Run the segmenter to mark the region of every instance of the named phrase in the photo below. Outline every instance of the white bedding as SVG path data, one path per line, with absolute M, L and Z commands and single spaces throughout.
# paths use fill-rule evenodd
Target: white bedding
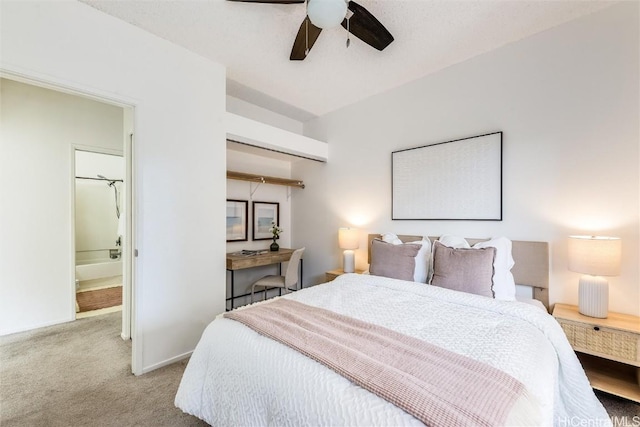
M 331 282 L 284 296 L 289 298 L 393 329 L 489 364 L 511 375 L 523 383 L 540 406 L 545 425 L 611 425 L 606 412 L 595 396 L 577 359 L 557 322 L 545 312 L 528 304 L 496 300 L 416 283 L 365 275 L 346 274 Z M 207 327 L 186 369 L 175 400 L 175 406 L 216 426 L 235 425 L 422 425 L 419 421 L 395 406 L 350 382 L 338 374 L 292 349 L 263 336 L 233 320 L 218 318 Z M 591 424 L 574 424 L 588 419 Z
M 532 305 L 540 309 L 546 313 L 547 311 L 546 307 L 544 305 L 541 301 L 534 299 L 522 296 L 516 295 L 516 300 L 520 302 Z

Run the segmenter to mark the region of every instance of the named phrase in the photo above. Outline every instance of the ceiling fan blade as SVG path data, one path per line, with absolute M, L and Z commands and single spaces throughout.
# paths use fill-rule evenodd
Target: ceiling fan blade
M 226 0 L 228 1 L 243 2 L 256 3 L 277 4 L 288 4 L 305 3 L 305 0 Z
M 312 24 L 308 16 L 303 21 L 296 36 L 290 56 L 290 60 L 304 60 L 307 56 L 305 53 L 308 47 L 309 52 L 320 34 L 322 29 Z M 307 40 L 307 23 L 308 25 L 308 43 Z
M 362 6 L 351 0 L 348 4 L 348 8 L 353 14 L 349 20 L 349 32 L 354 35 L 366 43 L 380 51 L 386 48 L 394 39 L 388 30 L 367 10 Z M 347 18 L 341 24 L 346 29 L 347 27 Z

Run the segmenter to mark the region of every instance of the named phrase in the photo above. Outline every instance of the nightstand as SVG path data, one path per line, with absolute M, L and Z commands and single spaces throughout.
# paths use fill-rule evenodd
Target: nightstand
M 333 280 L 339 276 L 346 273 L 341 269 L 335 269 L 325 272 L 325 281 L 328 282 Z M 355 269 L 355 273 L 361 274 L 366 270 L 359 269 Z
M 593 388 L 640 403 L 640 318 L 635 316 L 610 312 L 606 319 L 595 318 L 582 315 L 578 312 L 578 306 L 562 304 L 556 304 L 552 314 L 560 324 L 574 350 L 575 350 L 583 366 Z

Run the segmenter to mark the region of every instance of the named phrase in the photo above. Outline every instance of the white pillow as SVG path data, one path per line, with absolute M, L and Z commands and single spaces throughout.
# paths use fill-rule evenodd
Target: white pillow
M 437 240 L 442 244 L 451 248 L 457 248 L 455 249 L 464 248 L 470 248 L 469 243 L 462 237 L 457 236 L 443 235 Z
M 431 253 L 431 243 L 428 237 L 424 236 L 422 241 L 415 241 L 405 243 L 407 244 L 418 244 L 422 246 L 420 250 L 416 256 L 415 261 L 414 281 L 422 283 L 426 283 L 429 276 L 429 272 Z
M 514 278 L 510 270 L 515 264 L 512 255 L 512 242 L 505 237 L 497 237 L 485 242 L 480 242 L 474 245 L 473 248 L 481 248 L 492 247 L 496 248 L 496 255 L 494 261 L 493 292 L 494 290 L 495 299 L 507 301 L 516 301 L 515 295 L 516 291 Z
M 473 248 L 482 249 L 480 248 L 492 247 L 496 248 L 496 253 L 494 261 L 494 274 L 492 279 L 493 283 L 494 298 L 500 300 L 511 301 L 515 301 L 515 282 L 511 270 L 515 263 L 512 256 L 512 242 L 505 237 L 497 237 L 485 242 L 480 242 L 474 245 Z M 463 237 L 444 235 L 437 240 L 444 245 L 454 248 L 471 248 L 469 244 Z
M 424 236 L 422 240 L 404 243 L 393 233 L 383 233 L 381 236 L 383 241 L 396 245 L 405 244 L 418 244 L 422 245 L 415 258 L 414 279 L 415 282 L 426 283 L 429 276 L 430 269 L 431 249 L 431 242 L 428 237 Z
M 397 235 L 392 233 L 383 233 L 382 235 L 381 233 L 381 237 L 384 242 L 390 243 L 396 245 L 402 244 L 403 242 L 399 239 Z

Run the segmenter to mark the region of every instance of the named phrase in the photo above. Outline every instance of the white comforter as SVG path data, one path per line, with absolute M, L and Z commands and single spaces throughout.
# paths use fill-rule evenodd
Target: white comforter
M 540 309 L 523 303 L 497 301 L 483 297 L 415 283 L 364 275 L 347 274 L 333 281 L 285 296 L 295 300 L 383 326 L 432 343 L 491 365 L 511 375 L 523 383 L 539 405 L 546 425 L 611 425 L 606 412 L 595 396 L 575 355 L 556 321 Z M 260 335 L 236 321 L 218 318 L 207 327 L 187 366 L 175 400 L 175 406 L 216 426 L 241 425 L 245 426 L 288 425 L 422 425 L 419 421 L 395 406 L 352 383 L 336 373 L 290 348 Z

